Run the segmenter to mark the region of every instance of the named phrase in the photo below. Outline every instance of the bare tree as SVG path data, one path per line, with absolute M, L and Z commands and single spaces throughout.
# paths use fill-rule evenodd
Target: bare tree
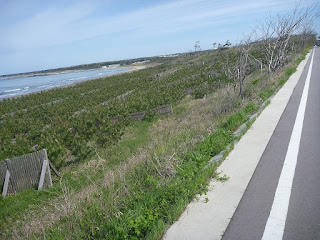
M 213 44 L 213 50 L 217 49 L 216 48 L 217 43 L 215 41 Z
M 200 45 L 200 41 L 196 41 L 195 45 L 194 46 L 194 51 L 196 52 L 201 50 Z
M 230 47 L 232 45 L 231 44 L 228 39 L 227 43 L 223 45 L 222 46 L 219 42 L 218 49 L 219 50 L 218 53 L 219 55 L 222 60 L 220 63 L 221 69 L 222 69 L 227 81 L 227 91 L 229 94 L 229 89 L 231 84 L 233 83 L 235 89 L 235 80 L 234 82 L 235 76 L 234 77 L 235 71 L 234 72 L 235 67 L 235 60 L 236 58 L 234 49 L 227 49 L 226 46 Z
M 305 47 L 306 44 L 309 44 L 314 41 L 314 37 L 316 34 L 314 28 L 314 26 L 310 24 L 305 26 L 304 27 L 299 35 L 294 36 L 290 43 L 290 47 L 291 51 L 295 52 L 302 51 Z
M 245 81 L 250 72 L 250 52 L 253 46 L 251 39 L 251 35 L 249 35 L 245 37 L 245 38 L 236 49 L 236 53 L 237 57 L 235 65 L 235 75 L 234 73 L 235 79 L 235 83 L 238 82 L 239 84 L 239 92 L 241 97 L 244 97 L 244 87 Z
M 278 14 L 275 16 L 271 16 L 258 24 L 258 28 L 260 31 L 261 37 L 260 41 L 261 41 L 262 52 L 264 56 L 264 63 L 266 66 L 269 73 L 273 72 L 278 68 L 282 66 L 284 63 L 289 42 L 292 36 L 301 32 L 305 28 L 313 22 L 316 16 L 314 13 L 315 5 L 310 6 L 302 8 L 298 5 L 297 7 L 290 12 L 286 14 Z

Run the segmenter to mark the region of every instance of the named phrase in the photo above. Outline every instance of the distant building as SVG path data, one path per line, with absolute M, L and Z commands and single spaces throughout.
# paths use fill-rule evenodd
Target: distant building
M 120 67 L 120 64 L 112 64 L 107 66 L 110 68 L 115 68 Z
M 143 64 L 151 62 L 149 61 L 151 60 L 147 60 L 143 61 L 137 62 L 132 63 L 132 65 Z
M 176 57 L 179 55 L 177 54 L 171 54 L 167 55 L 161 55 L 158 57 Z
M 120 67 L 120 64 L 112 64 L 107 66 L 103 66 L 100 68 L 104 69 L 111 68 L 115 68 Z

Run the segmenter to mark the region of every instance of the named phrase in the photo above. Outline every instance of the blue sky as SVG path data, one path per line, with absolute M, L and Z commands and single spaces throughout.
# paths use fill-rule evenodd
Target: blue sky
M 5 74 L 39 70 L 96 62 L 166 54 L 189 51 L 199 39 L 202 50 L 212 48 L 212 42 L 223 43 L 228 40 L 234 43 L 241 40 L 243 34 L 249 33 L 255 26 L 258 20 L 273 13 L 289 10 L 294 7 L 296 1 L 292 0 L 176 0 L 169 1 L 165 0 L 109 0 L 73 1 L 57 0 L 53 1 L 27 0 L 0 0 L 0 75 Z M 303 0 L 303 6 L 317 2 L 316 0 Z M 319 34 L 319 20 L 317 20 L 316 29 Z

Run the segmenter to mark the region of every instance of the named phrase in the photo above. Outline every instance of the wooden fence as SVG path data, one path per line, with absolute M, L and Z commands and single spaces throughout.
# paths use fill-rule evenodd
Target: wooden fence
M 60 176 L 57 171 L 48 159 L 46 149 L 10 159 L 4 161 L 0 161 L 0 190 L 2 190 L 2 195 L 4 196 L 15 193 L 20 192 L 26 189 L 39 189 L 46 188 L 52 185 L 52 182 L 50 169 L 52 169 L 56 175 Z M 153 109 L 150 111 L 159 115 L 168 114 L 172 114 L 172 105 L 170 104 Z M 130 115 L 132 121 L 142 121 L 147 113 L 147 111 L 136 113 Z M 117 121 L 119 117 L 115 117 L 114 121 Z
M 0 189 L 2 189 L 2 195 L 4 196 L 15 193 L 20 192 L 26 189 L 39 189 L 46 188 L 52 185 L 50 167 L 57 175 L 58 173 L 54 167 L 49 161 L 47 155 L 46 149 L 10 159 L 5 160 L 0 162 Z
M 153 112 L 158 115 L 171 114 L 173 112 L 172 109 L 172 105 L 170 104 L 168 105 L 162 106 L 157 108 L 151 109 L 151 112 Z M 145 118 L 146 113 L 147 115 L 147 111 L 142 111 L 144 112 L 141 112 L 130 114 L 129 115 L 131 119 L 131 121 L 143 121 Z M 123 116 L 113 117 L 113 121 L 118 121 L 119 118 L 123 118 Z
M 171 114 L 172 112 L 172 105 L 170 104 L 168 105 L 163 106 L 150 110 L 156 114 L 160 115 L 167 114 Z M 131 120 L 134 121 L 142 121 L 144 119 L 147 112 L 148 111 L 142 111 L 144 112 L 133 113 L 135 114 L 130 114 Z

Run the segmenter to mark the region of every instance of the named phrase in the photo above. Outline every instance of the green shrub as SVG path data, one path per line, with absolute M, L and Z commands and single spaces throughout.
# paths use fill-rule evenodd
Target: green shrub
M 196 99 L 199 99 L 204 97 L 206 95 L 206 91 L 203 89 L 197 89 L 193 92 L 192 96 Z

